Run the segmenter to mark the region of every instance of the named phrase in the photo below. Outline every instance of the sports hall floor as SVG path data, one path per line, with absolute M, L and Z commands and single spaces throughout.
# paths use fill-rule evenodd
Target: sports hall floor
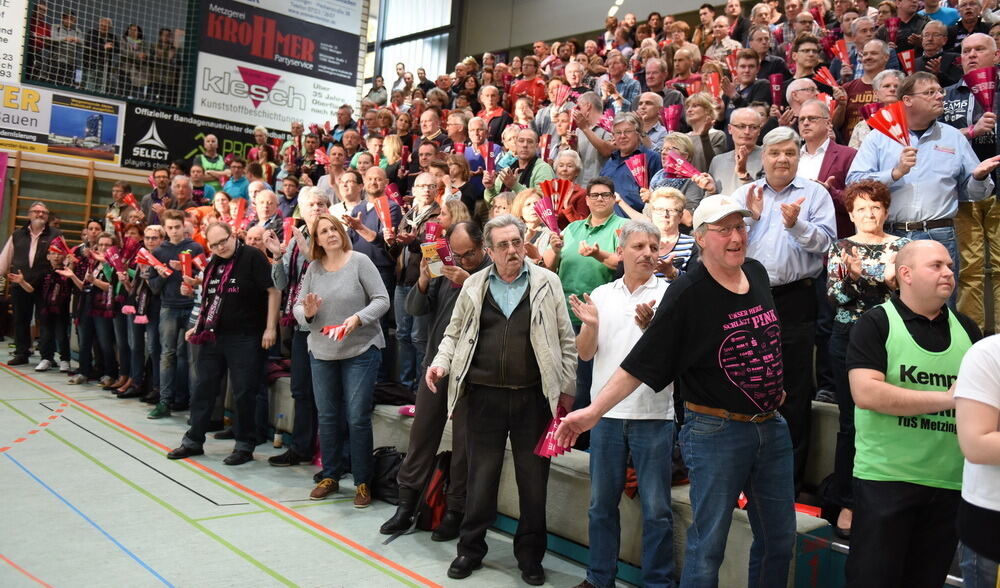
M 352 507 L 353 489 L 349 476 L 336 499 L 316 502 L 307 499 L 316 467 L 273 468 L 265 459 L 282 451 L 265 444 L 257 448 L 254 463 L 229 468 L 220 462 L 231 451 L 232 441 L 207 441 L 204 456 L 178 462 L 167 460 L 164 453 L 177 445 L 186 427 L 186 412 L 154 422 L 145 418 L 147 406 L 135 400 L 120 400 L 94 386 L 67 386 L 65 374 L 33 372 L 33 363 L 20 370 L 0 364 L 0 587 L 71 586 L 177 587 L 264 586 L 522 586 L 508 535 L 491 531 L 486 566 L 464 581 L 448 580 L 446 570 L 455 553 L 455 542 L 435 543 L 423 532 L 403 536 L 386 546 L 377 529 L 394 511 L 394 506 L 377 501 L 363 511 Z M 574 587 L 586 574 L 582 566 L 549 552 L 544 561 L 549 586 Z

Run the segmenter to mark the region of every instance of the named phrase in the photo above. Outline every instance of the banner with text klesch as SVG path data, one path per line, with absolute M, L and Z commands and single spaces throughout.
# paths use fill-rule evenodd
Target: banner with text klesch
M 308 123 L 330 120 L 340 104 L 356 102 L 359 50 L 360 14 L 338 24 L 354 27 L 354 33 L 319 24 L 232 0 L 202 2 L 202 30 L 197 68 L 194 114 L 285 129 L 296 119 Z
M 203 152 L 203 140 L 206 135 L 213 134 L 218 140 L 219 154 L 246 157 L 247 152 L 254 146 L 253 125 L 187 114 L 130 103 L 126 106 L 125 129 L 122 144 L 122 166 L 139 169 L 152 169 L 159 166 L 167 166 L 171 161 L 180 160 L 189 161 Z M 288 139 L 287 133 L 271 130 L 268 136 Z

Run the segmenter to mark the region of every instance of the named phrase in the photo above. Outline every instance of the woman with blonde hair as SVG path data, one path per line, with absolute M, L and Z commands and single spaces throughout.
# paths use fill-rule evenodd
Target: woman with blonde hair
M 315 219 L 311 228 L 311 263 L 305 273 L 293 311 L 298 324 L 309 330 L 308 342 L 318 419 L 318 434 L 323 461 L 318 484 L 310 494 L 311 500 L 323 500 L 339 489 L 339 479 L 345 471 L 343 439 L 349 438 L 350 464 L 355 487 L 354 507 L 359 508 L 370 506 L 371 498 L 373 436 L 371 418 L 375 380 L 381 360 L 381 350 L 385 344 L 379 320 L 390 308 L 389 297 L 378 271 L 371 259 L 352 250 L 351 241 L 343 225 L 333 215 L 323 214 Z M 335 327 L 334 337 L 329 337 L 327 327 Z M 349 434 L 342 430 L 343 423 L 347 424 Z
M 717 189 L 714 179 L 708 173 L 703 172 L 689 179 L 674 176 L 667 165 L 669 154 L 673 153 L 690 161 L 691 154 L 694 149 L 694 144 L 689 134 L 671 132 L 664 139 L 662 153 L 664 165 L 663 169 L 656 173 L 650 181 L 650 189 L 655 190 L 662 187 L 675 188 L 685 196 L 686 202 L 686 211 L 680 223 L 687 226 L 691 225 L 691 214 L 705 195 L 717 193 Z M 641 189 L 640 195 L 647 202 L 651 192 Z
M 693 143 L 691 152 L 688 159 L 699 171 L 707 172 L 710 163 L 716 154 L 726 151 L 726 137 L 725 133 L 713 127 L 718 115 L 718 109 L 712 97 L 708 93 L 701 92 L 689 96 L 685 102 L 685 120 L 692 130 L 688 134 Z
M 535 209 L 533 205 L 542 198 L 542 194 L 536 189 L 530 188 L 521 191 L 516 196 L 511 206 L 512 213 L 524 222 L 527 228 L 524 238 L 528 256 L 533 261 L 538 264 L 542 263 L 544 254 L 549 248 L 549 242 L 552 232 L 544 222 Z

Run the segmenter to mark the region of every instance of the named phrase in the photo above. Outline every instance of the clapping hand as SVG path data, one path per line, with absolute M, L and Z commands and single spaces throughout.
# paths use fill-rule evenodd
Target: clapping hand
M 584 257 L 595 257 L 599 254 L 600 250 L 600 246 L 598 244 L 590 245 L 585 242 L 580 242 L 578 249 L 579 254 Z
M 847 250 L 843 251 L 841 254 L 841 263 L 850 279 L 856 280 L 861 277 L 862 270 L 862 266 L 860 258 L 857 254 L 856 247 L 852 246 Z
M 763 209 L 763 187 L 758 185 L 752 185 L 747 192 L 747 201 L 746 199 L 747 208 L 751 213 L 751 218 L 756 221 L 760 219 Z
M 571 294 L 568 299 L 572 311 L 580 321 L 588 326 L 593 328 L 598 326 L 599 318 L 598 309 L 588 294 L 583 293 L 583 301 L 574 294 Z
M 636 324 L 643 330 L 647 328 L 653 318 L 655 311 L 655 300 L 652 300 L 647 303 L 643 303 L 637 304 L 635 308 L 636 312 L 635 319 Z
M 784 225 L 787 228 L 792 228 L 796 223 L 801 210 L 801 207 L 805 200 L 804 196 L 798 199 L 794 202 L 790 204 L 784 203 L 780 204 L 781 211 Z
M 656 260 L 656 271 L 663 274 L 668 280 L 672 280 L 676 278 L 679 272 L 673 262 L 675 254 L 671 253 L 664 258 Z

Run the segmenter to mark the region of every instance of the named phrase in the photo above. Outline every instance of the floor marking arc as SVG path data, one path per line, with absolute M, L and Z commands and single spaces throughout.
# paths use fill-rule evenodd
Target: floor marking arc
M 0 554 L 0 559 L 25 576 L 38 584 L 47 588 L 53 588 L 51 585 L 41 580 L 17 564 L 6 557 L 2 554 Z

